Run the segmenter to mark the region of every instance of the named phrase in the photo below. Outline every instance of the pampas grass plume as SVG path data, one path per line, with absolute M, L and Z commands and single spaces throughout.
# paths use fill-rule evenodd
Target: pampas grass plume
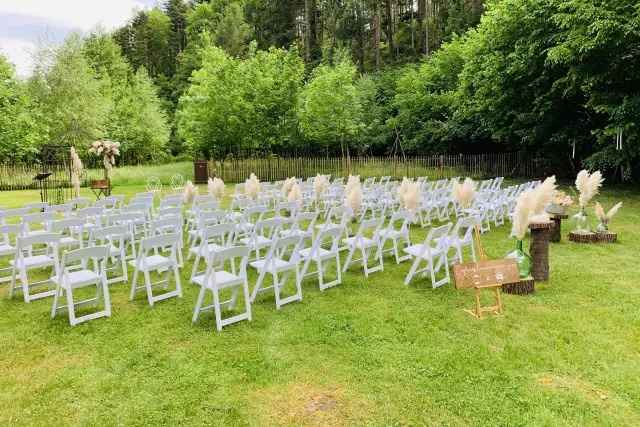
M 529 190 L 524 192 L 518 197 L 513 215 L 511 235 L 520 240 L 524 239 L 529 225 L 535 202 L 535 197 L 534 190 Z
M 462 184 L 455 182 L 453 186 L 452 194 L 455 199 L 460 205 L 464 209 L 470 208 L 476 195 L 475 190 L 475 183 L 471 178 L 466 178 Z

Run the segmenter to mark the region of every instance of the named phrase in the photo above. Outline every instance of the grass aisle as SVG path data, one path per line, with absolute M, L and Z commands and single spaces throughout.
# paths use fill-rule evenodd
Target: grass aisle
M 198 289 L 188 283 L 191 262 L 183 270 L 184 298 L 168 300 L 150 308 L 141 293 L 133 303 L 128 301 L 128 285 L 112 285 L 113 316 L 72 328 L 65 317 L 50 320 L 51 299 L 26 304 L 19 299 L 9 300 L 6 284 L 0 286 L 0 425 L 363 425 L 640 425 L 640 295 L 638 257 L 640 253 L 640 194 L 622 191 L 607 191 L 599 200 L 607 207 L 621 199 L 625 205 L 611 226 L 619 233 L 619 243 L 612 245 L 577 245 L 564 241 L 551 246 L 551 282 L 538 284 L 536 295 L 524 297 L 504 295 L 505 315 L 476 321 L 461 310 L 472 305 L 472 293 L 456 291 L 450 284 L 434 291 L 424 280 L 406 288 L 402 282 L 410 264 L 395 265 L 390 258 L 385 259 L 385 272 L 373 274 L 368 281 L 355 266 L 345 277 L 343 285 L 321 293 L 312 281 L 304 282 L 304 300 L 276 310 L 272 295 L 262 295 L 253 307 L 253 321 L 231 326 L 218 335 L 212 313 L 206 315 L 194 326 L 190 321 Z M 502 256 L 515 246 L 504 226 L 482 237 L 490 256 Z M 16 206 L 36 200 L 38 192 L 0 193 L 0 206 Z M 132 195 L 143 187 L 117 187 L 116 193 Z M 412 237 L 416 241 L 424 237 L 424 230 L 413 228 Z

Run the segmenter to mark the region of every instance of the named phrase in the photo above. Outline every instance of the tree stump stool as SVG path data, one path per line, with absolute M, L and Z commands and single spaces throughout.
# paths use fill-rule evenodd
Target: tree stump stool
M 618 234 L 607 231 L 605 232 L 597 232 L 596 234 L 597 238 L 597 242 L 606 243 L 615 243 L 617 240 L 617 235 Z
M 598 241 L 598 237 L 596 233 L 590 232 L 569 232 L 569 241 L 577 243 L 595 243 Z
M 534 223 L 529 225 L 531 233 L 530 255 L 532 259 L 531 275 L 535 281 L 547 281 L 549 277 L 549 243 L 554 223 L 550 221 L 546 223 Z
M 520 279 L 520 281 L 511 283 L 506 283 L 502 285 L 502 290 L 504 293 L 518 295 L 527 295 L 535 292 L 535 281 L 530 275 L 529 277 Z
M 556 242 L 556 243 L 561 241 L 561 228 L 562 220 L 567 219 L 569 215 L 563 214 L 554 214 L 550 217 L 554 224 L 554 227 L 551 233 L 551 242 Z

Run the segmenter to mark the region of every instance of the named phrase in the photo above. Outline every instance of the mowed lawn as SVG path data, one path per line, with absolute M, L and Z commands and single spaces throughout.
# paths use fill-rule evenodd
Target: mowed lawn
M 26 304 L 19 298 L 8 300 L 7 284 L 0 285 L 0 426 L 29 425 L 419 425 L 636 425 L 640 422 L 640 192 L 607 189 L 598 199 L 607 207 L 621 199 L 625 205 L 611 225 L 619 234 L 619 243 L 610 245 L 578 245 L 566 241 L 567 222 L 563 242 L 551 246 L 551 281 L 538 284 L 534 296 L 504 296 L 505 314 L 478 321 L 462 311 L 474 301 L 471 292 L 456 291 L 451 284 L 434 290 L 425 279 L 406 287 L 402 282 L 410 265 L 385 258 L 385 271 L 367 278 L 354 266 L 339 287 L 320 292 L 312 279 L 303 283 L 304 300 L 276 311 L 273 296 L 265 293 L 253 306 L 253 321 L 234 325 L 217 334 L 213 314 L 204 315 L 196 325 L 190 322 L 198 290 L 188 282 L 191 262 L 182 271 L 184 298 L 165 301 L 150 309 L 141 293 L 133 303 L 128 300 L 128 284 L 112 285 L 113 316 L 71 328 L 65 316 L 50 320 L 51 298 Z M 492 257 L 501 257 L 515 246 L 507 225 L 482 236 L 485 248 Z M 37 200 L 37 192 L 0 192 L 0 206 L 11 207 Z M 145 188 L 133 186 L 116 188 L 116 193 L 131 195 Z M 415 226 L 411 236 L 416 242 L 424 237 L 426 231 Z

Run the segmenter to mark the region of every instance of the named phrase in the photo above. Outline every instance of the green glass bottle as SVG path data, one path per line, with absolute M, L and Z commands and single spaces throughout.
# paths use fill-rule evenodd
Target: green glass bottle
M 516 260 L 521 278 L 525 278 L 530 275 L 531 267 L 531 259 L 530 255 L 525 252 L 523 246 L 523 240 L 517 240 L 516 249 L 506 255 L 506 258 L 511 258 Z

